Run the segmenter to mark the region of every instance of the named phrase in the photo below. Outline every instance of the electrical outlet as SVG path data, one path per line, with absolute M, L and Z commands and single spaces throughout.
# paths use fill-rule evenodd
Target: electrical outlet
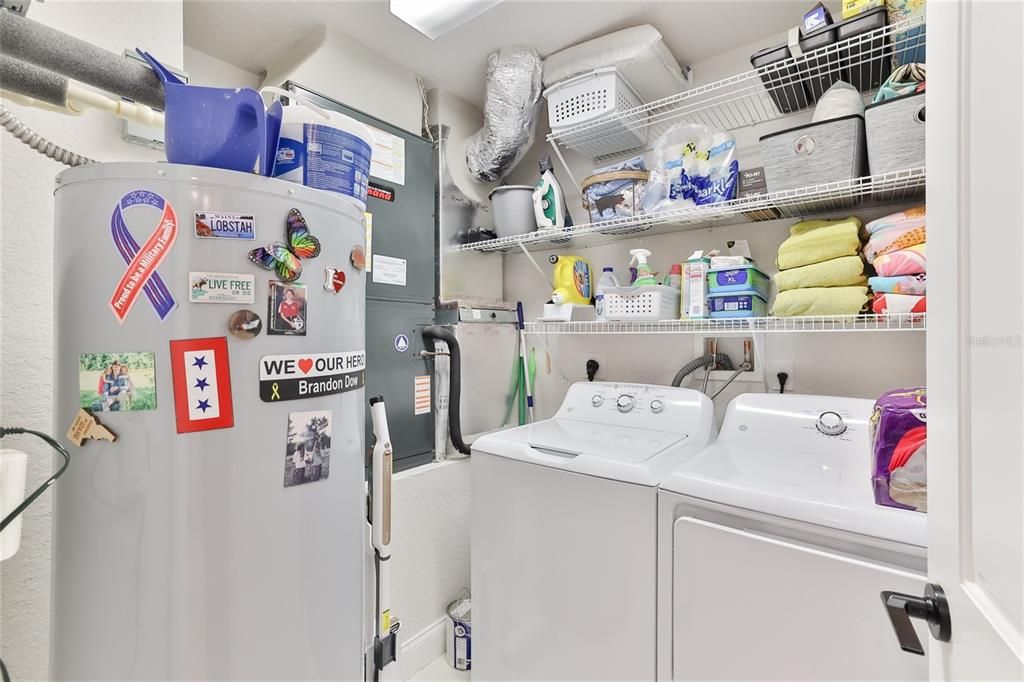
M 580 356 L 583 360 L 584 365 L 587 360 L 593 359 L 599 364 L 599 368 L 594 380 L 599 381 L 604 380 L 604 378 L 607 374 L 606 356 L 601 353 L 582 352 Z M 581 379 L 586 379 L 585 366 L 581 366 L 580 369 L 582 374 Z
M 788 375 L 785 386 L 785 391 L 789 393 L 794 392 L 795 388 L 794 369 L 794 362 L 788 361 L 775 361 L 770 363 L 769 382 L 771 392 L 777 393 L 781 391 L 778 378 L 778 373 L 785 373 Z

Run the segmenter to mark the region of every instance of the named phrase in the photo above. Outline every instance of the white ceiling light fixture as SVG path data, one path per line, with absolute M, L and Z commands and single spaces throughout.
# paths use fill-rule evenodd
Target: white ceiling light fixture
M 432 40 L 470 21 L 498 4 L 503 0 L 390 0 L 390 12 L 402 21 Z

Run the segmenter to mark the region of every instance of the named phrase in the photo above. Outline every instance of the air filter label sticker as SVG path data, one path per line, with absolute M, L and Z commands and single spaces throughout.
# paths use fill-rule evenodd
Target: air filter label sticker
M 251 214 L 244 214 L 232 213 L 198 211 L 194 213 L 195 236 L 199 238 L 207 238 L 255 240 L 255 217 Z
M 365 387 L 365 351 L 348 352 L 304 355 L 284 355 L 264 356 L 260 362 L 260 398 L 265 402 L 273 402 L 311 398 L 341 393 Z

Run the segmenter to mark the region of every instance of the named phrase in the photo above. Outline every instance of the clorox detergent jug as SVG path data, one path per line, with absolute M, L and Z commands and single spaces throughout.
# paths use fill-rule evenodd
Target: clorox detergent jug
M 556 304 L 571 303 L 581 305 L 590 305 L 593 294 L 592 285 L 591 264 L 585 259 L 572 256 L 560 256 L 552 255 L 549 260 L 554 266 L 553 282 L 556 287 L 552 295 L 552 302 Z

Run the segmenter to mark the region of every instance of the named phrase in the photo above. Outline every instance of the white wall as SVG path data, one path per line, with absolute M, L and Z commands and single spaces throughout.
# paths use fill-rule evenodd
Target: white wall
M 259 88 L 263 80 L 263 75 L 251 73 L 194 48 L 188 45 L 184 45 L 184 70 L 189 73 L 191 84 L 213 87 L 242 87 Z
M 289 52 L 288 56 L 268 68 L 265 85 L 279 85 L 287 80 L 292 80 L 306 87 L 415 134 L 420 134 L 422 117 L 422 97 L 414 74 L 399 67 L 342 33 L 321 26 L 314 33 L 298 42 Z
M 0 285 L 5 293 L 0 299 L 0 412 L 3 424 L 30 427 L 54 434 L 61 440 L 68 425 L 52 423 L 53 389 L 53 195 L 54 178 L 64 167 L 36 153 L 6 133 L 0 133 L 0 176 L 2 196 L 0 262 Z M 46 493 L 24 515 L 22 544 L 18 555 L 0 565 L 2 592 L 2 655 L 14 679 L 44 679 L 48 678 L 52 493 Z M 182 0 L 163 0 L 154 2 L 33 2 L 28 17 L 72 34 L 118 54 L 126 48 L 143 47 L 168 65 L 182 64 Z M 77 118 L 7 105 L 22 121 L 52 141 L 99 160 L 155 160 L 163 155 L 121 142 L 113 117 L 93 112 Z M 29 490 L 40 484 L 52 471 L 53 452 L 31 437 L 5 438 L 4 445 L 29 452 Z M 102 239 L 102 225 L 81 225 L 79 229 L 92 230 Z

